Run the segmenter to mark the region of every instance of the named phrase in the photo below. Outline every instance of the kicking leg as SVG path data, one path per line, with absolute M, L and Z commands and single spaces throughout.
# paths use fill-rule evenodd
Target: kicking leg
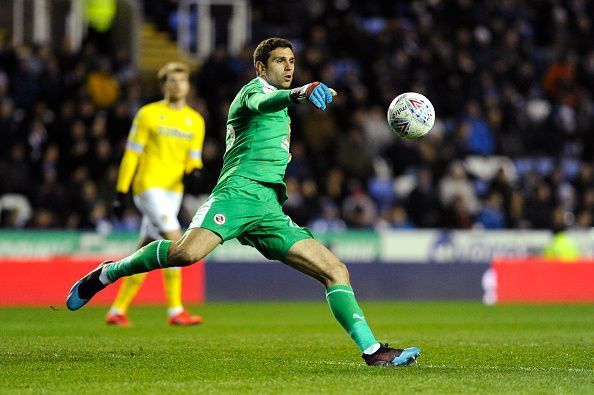
M 356 300 L 353 290 L 350 285 L 348 269 L 335 255 L 319 242 L 313 239 L 305 239 L 299 241 L 292 246 L 285 257 L 285 263 L 307 274 L 321 282 L 326 288 L 326 297 L 331 310 L 336 319 L 351 337 L 363 353 L 363 357 L 368 365 L 407 365 L 415 361 L 420 352 L 418 348 L 414 347 L 406 349 L 396 349 L 381 345 L 375 338 L 367 323 L 364 315 Z
M 185 232 L 181 239 L 175 241 L 163 240 L 154 241 L 124 259 L 114 262 L 104 262 L 73 285 L 67 298 L 67 307 L 71 310 L 77 310 L 86 304 L 93 296 L 107 285 L 122 277 L 166 267 L 188 266 L 202 259 L 221 243 L 221 237 L 209 230 L 200 228 L 193 228 Z

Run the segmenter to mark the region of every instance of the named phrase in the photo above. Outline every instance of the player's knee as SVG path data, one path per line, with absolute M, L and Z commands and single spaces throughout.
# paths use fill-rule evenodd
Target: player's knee
M 171 267 L 180 266 L 188 266 L 194 263 L 200 259 L 195 257 L 193 252 L 190 248 L 186 248 L 181 244 L 176 242 L 172 242 L 170 246 L 168 254 L 167 266 Z
M 328 285 L 343 284 L 349 284 L 350 280 L 348 270 L 345 264 L 340 261 L 338 261 L 332 265 L 327 274 Z

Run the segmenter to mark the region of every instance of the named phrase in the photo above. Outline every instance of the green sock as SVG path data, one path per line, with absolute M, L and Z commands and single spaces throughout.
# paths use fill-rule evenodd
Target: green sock
M 352 338 L 360 349 L 362 351 L 377 343 L 375 338 L 365 319 L 364 315 L 355 298 L 354 293 L 351 287 L 346 285 L 335 285 L 326 289 L 326 297 L 333 315 L 336 319 Z
M 106 270 L 106 275 L 111 283 L 122 277 L 150 271 L 156 269 L 168 267 L 167 262 L 168 249 L 172 242 L 169 240 L 154 241 L 143 247 L 131 255 L 118 261 L 111 263 Z

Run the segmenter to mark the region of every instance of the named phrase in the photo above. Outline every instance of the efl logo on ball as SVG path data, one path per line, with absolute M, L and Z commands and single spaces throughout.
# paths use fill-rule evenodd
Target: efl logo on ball
M 435 120 L 435 112 L 432 103 L 424 96 L 418 93 L 412 92 L 407 92 L 396 97 L 391 103 L 387 112 L 387 120 L 392 131 L 400 137 L 406 139 L 417 139 L 427 134 L 431 129 Z

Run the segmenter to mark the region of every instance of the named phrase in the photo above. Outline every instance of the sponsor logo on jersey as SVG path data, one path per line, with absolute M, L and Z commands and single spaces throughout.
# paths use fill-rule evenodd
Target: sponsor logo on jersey
M 213 218 L 215 223 L 218 225 L 222 225 L 226 222 L 226 218 L 224 214 L 222 214 L 218 213 L 220 214 L 215 214 Z
M 192 140 L 192 133 L 183 131 L 176 128 L 164 126 L 159 126 L 157 129 L 157 134 L 161 136 L 168 137 L 173 137 L 180 138 L 188 140 Z

